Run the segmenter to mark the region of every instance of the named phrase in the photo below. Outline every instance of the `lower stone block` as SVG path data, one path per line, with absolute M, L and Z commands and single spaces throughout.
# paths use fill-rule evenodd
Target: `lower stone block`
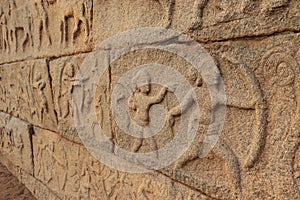
M 12 162 L 16 166 L 24 170 L 29 174 L 33 175 L 33 167 L 32 146 L 31 140 L 32 130 L 32 126 L 29 124 L 11 116 L 0 112 L 0 154 L 4 157 Z

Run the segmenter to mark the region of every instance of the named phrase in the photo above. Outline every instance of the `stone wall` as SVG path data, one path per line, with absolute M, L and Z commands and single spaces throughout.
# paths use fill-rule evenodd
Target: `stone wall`
M 0 161 L 39 199 L 300 199 L 300 106 L 300 2 L 296 0 L 243 0 L 239 1 L 227 0 L 134 0 L 0 0 L 0 149 Z M 102 41 L 122 32 L 143 27 L 159 27 L 168 28 L 182 32 L 197 41 L 212 57 L 220 72 L 225 88 L 227 101 L 225 123 L 218 142 L 205 158 L 197 158 L 203 134 L 207 128 L 211 118 L 205 106 L 210 105 L 209 92 L 205 83 L 194 86 L 198 102 L 204 109 L 196 138 L 184 155 L 171 165 L 148 173 L 129 173 L 116 170 L 98 161 L 87 149 L 79 136 L 74 123 L 75 110 L 72 97 L 77 81 L 76 77 L 84 61 Z M 123 149 L 141 153 L 161 148 L 172 139 L 172 130 L 178 128 L 180 116 L 176 116 L 174 124 L 163 129 L 153 140 L 147 138 L 140 144 L 140 140 L 123 133 L 113 118 L 111 107 L 113 89 L 122 75 L 137 66 L 152 63 L 163 64 L 177 70 L 192 84 L 193 74 L 190 63 L 178 56 L 161 50 L 146 49 L 133 51 L 110 63 L 110 49 L 104 49 L 108 56 L 97 59 L 99 65 L 110 64 L 98 83 L 95 96 L 86 91 L 82 106 L 94 106 L 101 126 L 112 142 Z M 173 93 L 168 90 L 160 104 L 168 111 L 177 103 Z M 160 91 L 160 86 L 153 86 L 152 95 Z M 96 105 L 89 105 L 89 98 L 95 99 Z

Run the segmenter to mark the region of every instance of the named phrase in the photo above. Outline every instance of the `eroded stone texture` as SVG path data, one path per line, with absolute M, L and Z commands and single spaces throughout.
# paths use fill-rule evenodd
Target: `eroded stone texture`
M 188 64 L 184 59 L 169 52 L 165 52 L 160 50 L 145 49 L 131 52 L 125 55 L 111 64 L 112 84 L 111 88 L 116 87 L 119 77 L 121 77 L 129 70 L 137 66 L 150 63 L 162 64 L 177 70 L 189 81 L 195 91 L 197 98 L 197 102 L 200 106 L 201 112 L 201 117 L 197 134 L 190 148 L 171 166 L 161 171 L 174 178 L 192 187 L 197 188 L 205 193 L 217 198 L 235 199 L 241 197 L 245 188 L 243 184 L 243 168 L 246 171 L 255 164 L 261 152 L 263 146 L 265 122 L 266 106 L 263 100 L 262 92 L 256 79 L 250 69 L 246 66 L 241 66 L 225 61 L 219 64 L 227 94 L 227 105 L 228 107 L 224 130 L 219 141 L 207 158 L 199 159 L 198 154 L 201 149 L 203 138 L 211 121 L 211 105 L 209 92 L 205 81 L 201 79 L 201 74 L 194 73 L 189 62 Z M 172 140 L 178 129 L 180 121 L 180 115 L 176 114 L 173 119 L 167 119 L 163 128 L 160 132 L 153 137 L 141 140 L 128 135 L 114 122 L 112 124 L 115 144 L 123 149 L 135 152 L 150 152 L 161 148 Z M 178 102 L 172 91 L 167 91 L 163 97 L 161 103 L 165 108 L 167 113 L 171 114 L 178 104 Z M 158 86 L 152 85 L 148 96 L 154 97 L 162 91 L 162 86 Z M 143 105 L 143 98 L 141 102 L 135 102 L 139 105 Z M 121 95 L 116 101 L 122 101 Z M 132 120 L 134 120 L 134 113 L 131 113 Z M 150 115 L 152 120 L 156 116 Z
M 35 177 L 62 199 L 75 199 L 79 198 L 86 199 L 190 199 L 206 199 L 208 198 L 178 183 L 174 182 L 160 174 L 155 172 L 146 174 L 128 174 L 111 169 L 100 163 L 90 155 L 88 151 L 81 145 L 75 144 L 62 138 L 51 132 L 39 128 L 35 128 L 35 133 L 33 136 L 33 147 L 34 161 Z
M 48 56 L 58 56 L 80 52 L 91 50 L 92 46 L 91 39 L 92 41 L 92 18 L 93 0 L 74 0 L 70 1 L 66 0 L 35 0 L 31 1 L 13 0 L 1 0 L 0 6 L 1 32 L 1 53 L 0 57 L 1 63 L 9 62 L 19 60 L 23 60 L 30 57 L 38 58 Z
M 47 0 L 22 1 L 18 0 L 0 0 L 0 100 L 0 130 L 1 160 L 32 192 L 39 199 L 222 199 L 300 199 L 300 193 L 300 126 L 299 122 L 300 110 L 300 34 L 299 0 L 243 0 L 239 1 L 227 0 L 139 0 L 135 1 Z M 179 126 L 182 114 L 173 89 L 156 84 L 149 84 L 147 91 L 139 87 L 134 88 L 128 101 L 124 103 L 128 108 L 130 117 L 139 125 L 149 124 L 156 116 L 152 114 L 151 106 L 160 106 L 165 109 L 167 117 L 161 131 L 152 138 L 138 139 L 125 133 L 114 119 L 112 104 L 124 101 L 124 96 L 116 94 L 117 99 L 112 99 L 114 89 L 123 75 L 133 68 L 150 63 L 162 64 L 178 71 L 192 86 L 202 113 L 196 137 L 188 150 L 175 162 L 161 170 L 145 174 L 131 174 L 117 171 L 102 164 L 92 157 L 82 144 L 75 127 L 75 112 L 94 107 L 100 125 L 106 135 L 113 144 L 129 152 L 142 153 L 150 152 L 163 147 L 173 139 Z M 93 48 L 105 39 L 127 30 L 149 26 L 171 28 L 187 33 L 202 44 L 213 58 L 221 73 L 227 95 L 225 124 L 219 140 L 207 157 L 199 159 L 198 154 L 201 149 L 204 136 L 213 118 L 211 114 L 212 106 L 207 84 L 186 60 L 172 53 L 156 49 L 139 49 L 128 53 L 115 60 L 111 47 L 100 50 L 105 53 L 91 62 L 91 73 L 97 73 L 97 66 L 108 67 L 95 85 L 96 90 L 95 97 L 85 85 L 89 76 L 79 69 Z M 74 89 L 81 92 L 83 97 L 75 108 L 72 103 Z M 79 74 L 86 78 L 81 82 L 77 79 Z M 135 83 L 134 77 L 130 82 Z
M 57 126 L 57 121 L 52 100 L 52 94 L 49 76 L 48 65 L 46 60 L 42 59 L 42 60 L 29 61 L 2 65 L 0 68 L 1 76 L 0 83 L 0 90 L 1 94 L 0 99 L 0 110 L 3 112 L 9 113 L 14 116 L 33 124 L 51 130 L 56 130 Z
M 286 35 L 267 38 L 259 41 L 242 41 L 220 43 L 205 46 L 217 60 L 220 64 L 220 69 L 223 71 L 222 65 L 227 66 L 247 67 L 252 71 L 262 93 L 267 107 L 267 115 L 263 117 L 267 119 L 266 128 L 264 132 L 264 140 L 260 143 L 253 144 L 263 146 L 261 155 L 252 169 L 242 169 L 241 174 L 244 191 L 243 194 L 255 198 L 267 198 L 271 197 L 283 199 L 289 197 L 298 198 L 300 194 L 299 188 L 295 183 L 294 175 L 298 172 L 293 169 L 294 162 L 298 163 L 295 153 L 299 144 L 299 108 L 297 102 L 299 102 L 299 45 L 299 34 Z M 240 142 L 242 149 L 248 146 L 243 139 L 233 138 L 236 133 L 246 134 L 239 131 L 232 133 L 230 137 L 231 147 L 236 149 L 239 145 L 233 142 Z M 235 120 L 235 124 L 240 124 L 243 115 L 238 115 L 239 119 Z M 227 89 L 239 89 L 236 85 Z M 238 154 L 243 151 L 239 150 L 235 153 Z M 257 193 L 253 191 L 259 191 L 262 193 Z M 224 72 L 224 77 L 226 80 L 226 75 Z
M 20 169 L 24 170 L 27 173 L 33 175 L 33 164 L 32 145 L 31 141 L 32 133 L 32 126 L 29 124 L 11 116 L 0 112 L 0 120 L 1 124 L 0 129 L 0 152 L 2 160 L 7 159 Z
M 202 137 L 206 130 L 205 125 L 210 122 L 209 109 L 206 109 L 206 119 L 201 119 L 201 125 L 198 131 L 198 137 L 194 141 L 187 153 L 177 160 L 174 165 L 161 171 L 175 179 L 214 197 L 223 199 L 250 198 L 261 198 L 278 197 L 283 198 L 299 196 L 299 188 L 296 184 L 297 178 L 297 158 L 295 152 L 299 143 L 299 127 L 298 123 L 299 109 L 297 105 L 299 98 L 299 82 L 298 78 L 299 68 L 299 34 L 290 34 L 283 36 L 277 36 L 255 41 L 246 41 L 225 42 L 205 45 L 206 49 L 215 59 L 219 67 L 226 88 L 227 100 L 227 112 L 224 130 L 217 144 L 206 158 L 201 159 L 197 158 L 201 145 Z M 192 85 L 195 78 L 188 77 L 193 74 L 189 69 L 189 64 L 172 54 L 158 50 L 135 50 L 123 56 L 111 64 L 111 88 L 115 88 L 119 78 L 132 68 L 148 63 L 164 64 L 181 72 Z M 163 131 L 151 138 L 141 140 L 125 134 L 113 120 L 113 140 L 116 145 L 129 151 L 138 152 L 148 152 L 160 148 L 172 139 L 172 131 L 176 130 L 176 119 L 172 129 L 165 124 Z M 204 82 L 202 85 L 195 85 L 197 97 L 202 105 L 210 105 Z M 171 111 L 176 103 L 171 91 L 167 91 L 161 102 L 167 111 Z M 153 97 L 161 92 L 163 87 L 152 85 L 149 95 Z M 115 100 L 120 102 L 123 96 Z M 136 103 L 141 105 L 144 103 L 136 101 Z M 134 110 L 131 116 L 134 120 Z
M 8 169 L 19 181 L 25 185 L 32 194 L 34 196 L 38 199 L 52 199 L 56 200 L 60 199 L 50 188 L 45 185 L 31 174 L 29 174 L 21 168 L 17 166 L 14 165 L 14 161 L 11 161 L 7 159 L 4 157 L 0 157 L 1 161 Z
M 81 54 L 77 56 L 71 56 L 54 60 L 50 62 L 50 75 L 51 75 L 54 103 L 54 104 L 58 119 L 58 130 L 59 134 L 68 139 L 81 144 L 81 140 L 78 135 L 78 132 L 75 127 L 74 112 L 77 109 L 75 112 L 81 112 L 82 107 L 90 103 L 92 98 L 96 98 L 96 105 L 88 105 L 93 106 L 97 107 L 96 111 L 101 116 L 108 113 L 109 109 L 109 104 L 110 99 L 107 95 L 109 90 L 109 73 L 107 69 L 103 74 L 97 86 L 99 90 L 97 93 L 93 94 L 85 88 L 85 82 L 78 79 L 80 75 L 86 77 L 85 80 L 89 80 L 88 74 L 84 74 L 80 69 L 81 66 L 88 54 Z M 96 73 L 97 67 L 107 64 L 109 59 L 108 54 L 103 57 L 98 57 L 91 63 L 91 67 L 92 73 Z M 74 88 L 79 88 L 83 93 L 84 98 L 80 100 L 81 104 L 78 108 L 74 107 L 72 98 Z M 110 124 L 109 126 L 110 119 L 108 115 L 108 118 L 103 119 L 99 119 L 104 128 L 106 133 L 110 133 Z
M 128 30 L 137 28 L 158 26 L 172 29 L 184 32 L 188 32 L 197 40 L 202 42 L 224 40 L 235 38 L 269 35 L 280 32 L 289 31 L 300 32 L 300 27 L 299 2 L 296 0 L 262 0 L 258 1 L 246 0 L 237 1 L 231 0 L 189 0 L 185 1 L 175 0 L 162 0 L 154 1 L 141 0 L 134 2 L 121 1 L 117 5 L 110 1 L 96 1 L 94 6 L 96 10 L 101 12 L 95 13 L 93 22 L 95 30 L 95 43 L 97 44 L 108 37 L 122 32 Z
M 27 188 L 18 181 L 18 179 L 11 174 L 6 167 L 1 164 L 0 165 L 0 184 L 1 188 L 0 192 L 1 198 L 6 199 L 16 199 L 25 200 L 25 199 L 29 200 L 33 200 L 35 199 L 32 195 Z
M 81 142 L 76 130 L 74 126 L 72 95 L 73 88 L 76 82 L 76 76 L 79 70 L 80 65 L 85 57 L 84 53 L 83 55 L 58 59 L 50 62 L 50 73 L 52 81 L 53 95 L 53 99 L 55 109 L 57 114 L 58 122 L 58 130 L 61 135 L 67 138 L 76 142 Z

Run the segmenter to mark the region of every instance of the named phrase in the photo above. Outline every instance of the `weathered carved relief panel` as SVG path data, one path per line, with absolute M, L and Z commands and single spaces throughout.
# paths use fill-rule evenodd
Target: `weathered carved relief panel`
M 1 97 L 0 102 L 0 110 L 38 126 L 53 130 L 56 130 L 57 123 L 52 100 L 52 94 L 47 63 L 47 60 L 36 60 L 34 61 L 29 61 L 2 65 L 0 68 L 1 73 L 0 86 Z
M 262 0 L 258 1 L 246 0 L 237 1 L 231 0 L 189 0 L 185 1 L 175 0 L 164 0 L 154 1 L 140 0 L 135 2 L 120 1 L 117 5 L 110 1 L 95 1 L 95 10 L 99 11 L 94 14 L 95 42 L 96 44 L 108 37 L 127 30 L 142 27 L 157 26 L 169 28 L 184 32 L 188 31 L 197 41 L 221 40 L 233 38 L 239 38 L 248 36 L 265 35 L 270 35 L 275 32 L 290 31 L 300 31 L 300 17 L 299 12 L 300 6 L 298 0 Z
M 22 169 L 27 173 L 33 175 L 33 164 L 32 145 L 31 141 L 32 133 L 32 127 L 31 125 L 16 118 L 12 117 L 8 114 L 0 113 L 0 150 L 1 158 L 6 159 L 13 163 L 18 169 Z
M 77 142 L 80 142 L 80 139 L 74 126 L 72 95 L 73 88 L 76 81 L 76 76 L 79 70 L 81 63 L 85 57 L 85 54 L 80 56 L 68 57 L 55 60 L 50 62 L 50 75 L 52 80 L 53 96 L 54 106 L 57 114 L 58 122 L 58 131 L 62 136 Z
M 297 170 L 297 162 L 298 162 L 296 150 L 299 145 L 299 109 L 298 105 L 299 99 L 299 46 L 300 42 L 298 33 L 284 36 L 278 36 L 250 42 L 246 41 L 227 42 L 210 45 L 205 46 L 217 59 L 221 66 L 229 66 L 229 62 L 241 68 L 240 63 L 252 71 L 258 85 L 261 89 L 266 108 L 266 112 L 260 120 L 265 119 L 262 124 L 266 124 L 264 133 L 261 138 L 251 145 L 258 147 L 261 146 L 259 155 L 257 160 L 254 164 L 255 171 L 244 169 L 241 171 L 242 176 L 243 188 L 247 188 L 245 195 L 255 198 L 261 198 L 263 194 L 267 199 L 267 196 L 285 198 L 289 196 L 294 198 L 299 196 L 299 186 L 295 185 Z M 235 152 L 238 156 L 245 148 L 252 144 L 240 139 L 237 140 L 230 136 L 231 148 L 239 148 Z M 235 91 L 240 89 L 242 94 L 258 100 L 254 94 L 248 95 L 249 89 L 242 89 L 242 82 L 235 87 L 229 86 L 227 89 L 228 93 L 234 96 L 240 93 Z M 234 121 L 238 124 L 237 129 L 238 136 L 247 133 L 239 125 L 243 125 L 240 121 L 245 117 L 246 123 L 251 117 L 241 113 Z M 229 82 L 236 82 L 238 75 L 235 73 L 235 79 L 229 80 Z M 249 191 L 261 191 L 261 195 Z M 262 107 L 258 107 L 259 109 L 255 110 L 257 115 Z M 260 136 L 251 134 L 253 138 L 257 138 Z M 223 72 L 225 81 L 227 72 Z M 250 130 L 255 129 L 254 123 Z M 230 100 L 231 95 L 226 97 Z M 272 191 L 267 188 L 274 188 Z M 231 131 L 236 130 L 233 127 Z M 242 143 L 233 143 L 238 141 Z M 251 107 L 247 112 L 251 111 Z M 247 135 L 248 139 L 251 135 Z M 244 162 L 240 162 L 242 166 Z M 229 109 L 229 115 L 231 114 Z
M 208 199 L 203 195 L 201 195 L 194 191 L 189 189 L 182 185 L 174 182 L 167 178 L 155 172 L 147 174 L 128 174 L 111 169 L 105 166 L 92 157 L 84 147 L 66 140 L 46 130 L 35 128 L 35 133 L 33 136 L 33 145 L 34 163 L 35 177 L 48 187 L 62 199 L 163 199 L 195 199 Z
M 261 89 L 254 75 L 248 67 L 240 65 L 228 59 L 224 59 L 220 65 L 220 69 L 224 79 L 228 97 L 227 101 L 228 111 L 223 133 L 219 141 L 207 158 L 199 159 L 198 156 L 202 146 L 203 138 L 211 121 L 211 105 L 209 92 L 205 83 L 202 79 L 201 74 L 193 72 L 191 65 L 181 58 L 170 53 L 159 50 L 137 50 L 123 56 L 111 64 L 111 89 L 117 86 L 119 78 L 132 68 L 145 64 L 152 63 L 162 64 L 174 68 L 184 75 L 193 87 L 197 96 L 197 100 L 202 113 L 198 131 L 190 149 L 171 166 L 162 171 L 169 176 L 215 197 L 240 198 L 243 194 L 244 181 L 242 177 L 247 170 L 255 165 L 263 147 L 264 141 L 265 119 L 266 108 Z M 152 137 L 144 139 L 138 139 L 129 135 L 122 130 L 114 120 L 112 120 L 113 134 L 113 142 L 119 147 L 128 151 L 139 153 L 146 152 L 150 152 L 161 148 L 172 140 L 178 129 L 181 111 L 175 96 L 173 92 L 159 85 L 150 84 L 147 93 L 141 87 L 131 91 L 132 95 L 129 99 L 128 104 L 131 119 L 140 126 L 144 126 L 153 121 L 156 116 L 150 113 L 151 106 L 157 104 L 161 104 L 167 112 L 167 118 L 163 127 L 159 133 Z M 121 94 L 114 100 L 119 102 L 124 101 L 124 97 Z M 136 73 L 136 77 L 140 76 L 146 78 L 143 74 Z M 138 81 L 131 80 L 133 84 Z M 148 98 L 154 101 L 152 102 L 147 100 Z
M 39 199 L 300 199 L 300 106 L 300 4 L 298 0 L 184 0 L 121 0 L 117 1 L 93 0 L 0 0 L 0 159 Z M 85 87 L 91 76 L 80 68 L 89 53 L 98 43 L 111 36 L 127 30 L 150 26 L 158 26 L 186 32 L 196 40 L 200 42 L 214 59 L 225 85 L 226 97 L 226 113 L 225 124 L 216 144 L 206 157 L 201 158 L 205 134 L 216 116 L 212 115 L 213 107 L 208 86 L 202 76 L 184 59 L 172 53 L 153 49 L 142 49 L 129 52 L 110 63 L 115 56 L 110 48 L 102 49 L 104 57 L 96 57 L 90 64 L 90 73 L 99 75 L 99 68 L 108 67 L 91 88 Z M 95 108 L 97 122 L 93 121 L 93 137 L 97 134 L 98 123 L 111 143 L 115 145 L 111 153 L 117 154 L 115 147 L 121 148 L 127 152 L 145 154 L 165 147 L 177 134 L 185 108 L 200 105 L 200 117 L 196 135 L 190 147 L 172 164 L 155 172 L 144 174 L 129 174 L 112 169 L 97 161 L 82 144 L 75 127 L 75 114 Z M 127 72 L 139 66 L 151 63 L 164 65 L 181 73 L 195 92 L 196 101 L 186 94 L 182 107 L 175 94 L 176 84 L 169 87 L 151 83 L 151 77 L 140 69 L 124 86 L 118 82 Z M 147 126 L 159 121 L 163 125 L 156 135 L 146 138 L 138 138 L 128 134 L 119 125 L 113 110 L 113 105 L 124 104 L 130 118 L 122 118 L 122 123 L 129 127 L 135 124 L 145 130 Z M 73 96 L 75 90 L 83 96 L 73 105 Z M 122 93 L 114 92 L 117 86 L 130 93 L 129 98 Z M 192 124 L 185 127 L 186 134 L 194 128 L 194 121 L 188 121 Z M 144 82 L 145 86 L 138 86 L 137 82 Z M 162 45 L 169 45 L 167 40 Z
M 103 124 L 110 121 L 107 114 L 109 109 L 108 88 L 109 90 L 109 77 L 108 70 L 104 73 L 98 85 L 98 91 L 94 94 L 91 93 L 91 91 L 86 90 L 84 85 L 84 81 L 82 82 L 78 79 L 78 75 L 82 73 L 80 67 L 85 58 L 86 58 L 87 54 L 80 54 L 82 55 L 66 57 L 50 61 L 50 72 L 52 83 L 54 106 L 57 114 L 58 120 L 58 131 L 60 135 L 73 141 L 81 144 L 81 139 L 79 138 L 77 130 L 75 129 L 74 110 L 79 109 L 77 112 L 80 112 L 83 106 L 95 106 L 98 113 L 100 117 L 99 122 Z M 82 92 L 84 92 L 84 98 L 80 100 L 81 104 L 78 108 L 73 106 L 73 91 L 75 87 L 81 88 Z M 92 73 L 96 73 L 97 68 L 104 63 L 108 62 L 108 57 L 104 58 L 99 58 L 92 64 L 95 66 L 91 66 Z M 90 98 L 96 98 L 97 100 L 95 105 L 90 105 Z M 109 123 L 105 125 L 106 132 L 110 132 Z M 86 73 L 86 80 L 90 79 Z
M 287 35 L 274 37 L 260 41 L 252 42 L 243 41 L 239 42 L 227 42 L 215 44 L 205 45 L 206 49 L 214 56 L 221 72 L 226 89 L 227 101 L 227 112 L 225 126 L 219 141 L 207 157 L 200 159 L 198 155 L 207 125 L 210 121 L 210 106 L 209 95 L 205 87 L 205 81 L 201 84 L 194 84 L 193 80 L 197 82 L 197 78 L 191 77 L 193 73 L 189 70 L 189 65 L 175 56 L 159 50 L 139 50 L 126 54 L 111 64 L 111 88 L 115 88 L 120 77 L 134 67 L 149 63 L 158 63 L 173 67 L 182 73 L 195 87 L 197 97 L 206 116 L 201 121 L 197 136 L 189 150 L 171 166 L 161 171 L 178 180 L 216 198 L 236 199 L 245 196 L 253 198 L 272 196 L 295 196 L 299 194 L 296 184 L 276 183 L 276 178 L 281 177 L 291 183 L 295 181 L 293 170 L 295 154 L 299 141 L 298 121 L 299 109 L 297 105 L 299 98 L 298 62 L 296 58 L 298 54 L 299 39 L 297 35 Z M 177 103 L 171 92 L 158 85 L 149 85 L 147 95 L 142 95 L 143 88 L 136 88 L 128 102 L 128 106 L 131 118 L 138 124 L 143 125 L 152 121 L 150 111 L 152 104 L 162 104 L 168 113 L 172 113 Z M 116 145 L 131 152 L 149 152 L 161 148 L 172 139 L 178 125 L 178 115 L 174 115 L 175 119 L 166 122 L 165 126 L 160 133 L 151 138 L 137 139 L 127 134 L 119 128 L 116 122 L 112 120 L 113 140 Z M 148 97 L 158 99 L 154 103 L 146 104 Z M 266 183 L 263 178 L 267 173 L 272 183 Z M 269 192 L 264 185 L 278 189 Z M 125 98 L 121 95 L 115 100 L 121 102 Z M 259 187 L 262 194 L 252 193 Z M 281 173 L 279 169 L 285 169 L 290 173 Z M 254 177 L 261 177 L 261 181 L 255 182 Z M 166 124 L 173 124 L 169 128 Z M 137 80 L 131 80 L 134 84 Z M 268 46 L 264 43 L 273 44 Z M 146 114 L 141 113 L 144 109 Z M 283 164 L 279 161 L 284 159 Z M 274 84 L 279 84 L 275 88 Z
M 92 14 L 93 4 L 92 0 L 74 0 L 70 1 L 64 0 L 40 0 L 26 1 L 26 2 L 19 0 L 2 0 L 0 6 L 1 44 L 1 51 L 0 58 L 2 63 L 25 59 L 29 57 L 34 57 L 36 58 L 48 56 L 58 56 L 91 50 L 92 30 Z

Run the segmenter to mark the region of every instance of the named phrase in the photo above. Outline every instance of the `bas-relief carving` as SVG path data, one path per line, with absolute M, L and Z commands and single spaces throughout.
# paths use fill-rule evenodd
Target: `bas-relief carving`
M 70 1 L 60 0 L 49 1 L 45 0 L 36 0 L 25 3 L 19 0 L 7 0 L 0 6 L 1 46 L 3 58 L 3 62 L 18 59 L 30 56 L 34 56 L 39 57 L 43 55 L 55 55 L 60 52 L 52 51 L 58 48 L 63 48 L 63 50 L 70 51 L 78 49 L 86 49 L 91 37 L 92 4 L 92 0 L 74 0 Z M 83 37 L 84 44 L 78 45 Z
M 288 196 L 293 196 L 295 197 L 300 195 L 294 180 L 293 161 L 295 158 L 295 153 L 299 145 L 299 114 L 300 110 L 298 104 L 300 99 L 299 92 L 299 64 L 295 58 L 298 56 L 293 50 L 286 47 L 274 47 L 266 51 L 261 61 L 261 68 L 257 70 L 260 77 L 264 80 L 262 83 L 268 104 L 268 131 L 270 135 L 268 142 L 268 152 L 272 152 L 269 157 L 273 164 L 269 166 L 274 176 L 271 178 L 276 179 L 281 178 L 289 181 L 292 185 L 287 185 L 281 182 L 276 185 L 276 195 L 283 197 Z M 286 170 L 290 173 L 280 173 L 281 170 Z M 285 190 L 284 194 L 281 192 Z
M 147 52 L 147 61 L 150 62 L 155 58 L 155 62 L 162 63 L 172 67 L 173 60 L 177 61 L 175 69 L 182 72 L 195 90 L 199 104 L 203 110 L 203 119 L 200 119 L 200 127 L 197 135 L 190 149 L 180 158 L 175 163 L 172 169 L 164 170 L 167 174 L 180 181 L 213 195 L 221 195 L 231 198 L 234 196 L 241 197 L 243 192 L 243 181 L 242 174 L 247 173 L 256 163 L 262 151 L 264 142 L 264 138 L 266 106 L 262 96 L 262 92 L 259 85 L 252 72 L 245 66 L 241 65 L 236 61 L 223 58 L 221 63 L 222 73 L 226 71 L 226 78 L 232 82 L 224 81 L 231 89 L 238 88 L 238 91 L 231 91 L 228 97 L 227 106 L 233 110 L 231 115 L 236 115 L 236 119 L 229 118 L 227 128 L 221 136 L 218 143 L 207 158 L 199 160 L 198 156 L 202 146 L 203 136 L 211 120 L 211 107 L 209 99 L 209 94 L 200 74 L 189 71 L 187 65 L 179 60 L 174 59 L 167 59 L 168 55 L 160 52 L 160 55 L 166 59 L 165 63 L 158 57 L 151 55 L 154 52 Z M 163 105 L 167 111 L 167 118 L 166 123 L 163 129 L 164 139 L 155 136 L 154 141 L 158 144 L 157 147 L 162 146 L 161 141 L 166 141 L 166 137 L 173 137 L 178 127 L 179 119 L 182 113 L 180 107 L 172 95 L 172 90 L 165 91 L 162 87 L 149 85 L 145 88 L 137 88 L 129 99 L 128 106 L 132 110 L 131 119 L 139 124 L 140 121 L 147 123 L 149 121 L 148 114 L 148 110 L 152 104 L 143 107 L 143 103 L 149 98 L 159 97 L 155 103 L 159 103 Z M 153 150 L 153 146 L 148 138 L 143 140 L 142 145 L 135 139 L 125 137 L 125 133 L 118 129 L 116 124 L 113 124 L 114 140 L 116 145 L 132 151 L 135 143 L 139 144 L 138 152 Z M 123 57 L 119 62 L 112 65 L 112 89 L 118 77 L 130 68 L 131 64 L 137 65 L 140 61 Z M 217 187 L 209 176 L 202 176 L 207 170 L 210 176 L 216 177 L 223 176 Z M 145 95 L 140 95 L 141 99 L 139 105 L 133 105 L 138 103 L 136 96 L 141 90 L 150 91 Z M 184 104 L 189 105 L 193 103 L 187 95 Z M 142 114 L 137 112 L 138 107 L 146 108 Z M 213 165 L 219 170 L 218 174 L 214 174 Z M 222 167 L 218 169 L 215 163 L 222 163 Z M 245 118 L 239 117 L 240 114 L 248 116 Z M 117 67 L 122 66 L 119 71 L 113 67 Z M 218 194 L 214 193 L 218 186 Z M 244 85 L 240 88 L 237 84 Z M 118 100 L 122 100 L 122 95 Z M 145 123 L 140 123 L 143 127 Z M 243 135 L 240 134 L 245 131 Z M 247 145 L 245 149 L 245 142 Z M 126 60 L 129 59 L 130 63 Z
M 194 0 L 188 4 L 192 4 L 191 9 L 192 13 L 184 13 L 184 16 L 189 19 L 189 22 L 185 21 L 185 23 L 190 24 L 183 30 L 194 30 L 196 29 L 219 24 L 250 17 L 249 13 L 253 13 L 255 11 L 259 13 L 263 16 L 273 14 L 273 12 L 277 10 L 281 10 L 289 5 L 290 0 L 282 0 L 260 1 L 244 0 L 240 1 L 224 0 Z M 169 0 L 167 1 L 163 0 L 160 2 L 163 7 L 166 13 L 167 19 L 166 28 L 175 27 L 182 29 L 177 20 L 184 20 L 176 16 L 176 15 L 180 14 L 180 9 L 183 9 L 182 6 L 191 6 L 189 5 L 184 5 L 182 2 L 174 0 Z
M 90 27 L 91 27 L 89 23 L 91 23 L 90 19 L 91 19 L 92 0 L 88 0 L 84 1 L 76 0 L 74 1 L 72 6 L 70 6 L 66 7 L 66 2 L 62 0 L 57 0 L 52 2 L 55 4 L 55 2 L 58 6 L 61 12 L 59 16 L 61 19 L 60 29 L 61 33 L 61 44 L 67 45 L 68 40 L 72 44 L 74 44 L 75 39 L 81 30 L 80 29 L 80 23 L 83 23 L 85 35 L 85 40 L 83 41 L 87 42 L 90 34 Z M 70 17 L 74 19 L 74 26 L 69 39 L 68 35 L 69 35 L 68 31 L 70 27 L 69 21 Z
M 249 91 L 250 100 L 239 96 L 227 94 L 227 106 L 236 108 L 242 110 L 253 110 L 254 120 L 253 125 L 254 127 L 250 136 L 250 145 L 247 154 L 241 155 L 237 155 L 236 150 L 233 151 L 234 147 L 228 143 L 228 138 L 226 139 L 227 134 L 232 135 L 239 133 L 236 130 L 232 129 L 228 134 L 225 127 L 225 132 L 220 137 L 218 142 L 212 150 L 212 154 L 222 159 L 226 164 L 228 177 L 232 184 L 233 190 L 241 197 L 243 191 L 242 188 L 242 181 L 241 172 L 242 168 L 247 171 L 249 167 L 253 166 L 257 160 L 260 153 L 261 153 L 264 137 L 264 127 L 265 123 L 264 119 L 265 113 L 265 107 L 261 91 L 253 75 L 245 66 L 240 66 L 235 62 L 230 62 L 225 65 L 232 65 L 236 67 L 234 74 L 230 73 L 226 74 L 223 70 L 222 72 L 227 76 L 236 76 L 236 73 L 240 73 L 243 81 L 241 82 L 247 82 L 248 85 L 246 89 Z M 196 138 L 190 149 L 176 162 L 174 174 L 178 173 L 189 174 L 193 177 L 198 177 L 195 173 L 191 172 L 184 173 L 189 169 L 184 167 L 193 161 L 197 162 L 197 160 L 202 161 L 198 158 L 198 154 L 202 147 L 201 138 Z M 225 125 L 230 123 L 233 127 L 232 121 L 226 121 Z M 239 91 L 235 91 L 236 94 L 240 95 Z M 189 181 L 188 180 L 189 184 L 194 184 Z M 206 114 L 210 115 L 210 111 Z M 239 119 L 235 122 L 238 123 Z M 225 85 L 227 84 L 225 79 Z M 234 86 L 230 87 L 234 89 Z M 205 129 L 201 130 L 205 132 Z M 180 181 L 185 181 L 184 179 Z
M 167 89 L 168 88 L 162 87 L 158 94 L 156 94 L 152 96 L 148 95 L 151 89 L 151 79 L 149 75 L 145 72 L 144 73 L 140 71 L 137 74 L 133 79 L 132 81 L 133 83 L 137 82 L 142 81 L 145 85 L 138 88 L 134 88 L 135 90 L 133 94 L 130 98 L 128 104 L 129 109 L 132 111 L 132 118 L 139 126 L 144 127 L 149 124 L 150 120 L 150 117 L 149 112 L 152 105 L 160 103 L 163 99 L 166 93 Z M 138 138 L 133 145 L 132 151 L 137 152 L 140 148 L 141 147 L 143 142 L 143 138 Z M 158 149 L 155 140 L 152 140 L 152 144 L 155 149 Z
M 24 62 L 13 64 L 9 64 L 1 66 L 1 93 L 4 95 L 1 97 L 0 108 L 3 112 L 7 112 L 12 114 L 14 116 L 19 117 L 24 120 L 36 125 L 54 130 L 56 130 L 56 118 L 52 102 L 52 97 L 48 71 L 47 64 L 45 60 L 38 60 L 36 61 L 32 61 Z
M 135 199 L 139 198 L 144 199 L 157 199 L 173 197 L 178 199 L 182 199 L 177 196 L 187 197 L 196 196 L 205 198 L 196 192 L 191 191 L 187 188 L 155 173 L 147 174 L 128 174 L 111 169 L 101 164 L 89 154 L 83 146 L 75 144 L 45 130 L 35 128 L 35 133 L 33 136 L 33 143 L 34 163 L 35 177 L 48 187 L 62 199 Z
M 14 165 L 32 175 L 33 175 L 33 160 L 31 140 L 32 132 L 32 126 L 18 119 L 4 113 L 0 113 L 0 120 L 1 124 L 0 131 L 0 146 L 1 148 L 0 153 L 13 163 Z
M 53 96 L 54 102 L 54 106 L 57 113 L 58 121 L 58 130 L 59 134 L 66 138 L 67 138 L 78 143 L 82 143 L 80 139 L 74 125 L 74 112 L 73 114 L 74 109 L 72 101 L 72 93 L 75 85 L 81 87 L 82 83 L 80 83 L 76 78 L 77 74 L 82 72 L 80 70 L 80 65 L 83 61 L 87 54 L 81 54 L 83 55 L 74 56 L 63 58 L 57 59 L 50 62 L 50 73 L 52 81 Z M 89 95 L 85 95 L 86 99 L 82 100 L 83 103 L 88 100 Z

